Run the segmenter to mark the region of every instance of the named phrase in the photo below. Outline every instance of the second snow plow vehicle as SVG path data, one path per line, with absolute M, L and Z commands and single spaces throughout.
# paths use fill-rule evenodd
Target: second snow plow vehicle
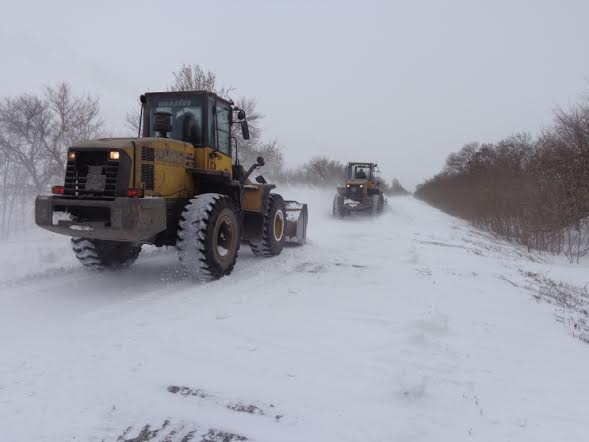
M 375 215 L 382 213 L 386 201 L 382 191 L 377 163 L 367 163 L 351 162 L 346 165 L 346 177 L 345 186 L 337 188 L 337 193 L 334 198 L 333 203 L 333 215 L 338 218 L 342 218 L 354 212 L 366 212 Z
M 233 159 L 236 147 L 231 131 L 232 124 L 241 124 L 243 139 L 249 139 L 249 133 L 245 112 L 211 92 L 153 92 L 141 96 L 143 119 L 143 137 L 102 139 L 83 142 L 68 148 L 65 185 L 52 187 L 53 196 L 37 196 L 35 209 L 36 223 L 41 227 L 57 233 L 72 236 L 73 251 L 82 264 L 94 269 L 127 267 L 136 260 L 143 244 L 177 247 L 180 261 L 188 273 L 201 280 L 215 279 L 230 274 L 234 267 L 241 241 L 247 241 L 255 255 L 268 256 L 281 254 L 285 242 L 305 243 L 308 214 L 306 204 L 283 200 L 280 195 L 272 192 L 275 187 L 259 175 L 254 182 L 248 179 L 254 170 L 265 164 L 261 156 L 247 171 Z

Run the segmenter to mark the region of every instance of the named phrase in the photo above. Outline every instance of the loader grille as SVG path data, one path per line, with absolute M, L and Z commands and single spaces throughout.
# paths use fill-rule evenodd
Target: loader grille
M 67 163 L 64 187 L 64 195 L 69 196 L 115 197 L 117 193 L 117 185 L 119 169 L 119 161 L 110 161 L 108 158 L 108 151 L 104 150 L 98 151 L 78 151 L 76 159 Z
M 141 168 L 141 181 L 143 185 L 146 190 L 154 190 L 155 180 L 154 167 L 155 153 L 154 148 L 143 146 L 141 149 L 141 157 L 142 161 Z
M 361 189 L 359 185 L 350 185 L 350 186 L 346 188 L 346 196 L 347 198 L 356 199 L 361 198 L 363 195 L 363 189 L 362 187 Z
M 154 164 L 143 163 L 141 166 L 141 180 L 144 184 L 146 190 L 154 190 Z
M 147 147 L 143 146 L 141 152 L 142 157 L 142 161 L 154 162 L 154 157 L 155 157 L 154 153 L 154 149 L 150 147 Z

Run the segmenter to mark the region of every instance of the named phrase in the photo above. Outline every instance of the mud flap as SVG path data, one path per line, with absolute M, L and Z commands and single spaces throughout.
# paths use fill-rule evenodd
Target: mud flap
M 308 218 L 308 213 L 307 204 L 299 203 L 295 201 L 284 201 L 286 206 L 286 214 L 285 237 L 286 242 L 290 244 L 302 245 L 306 243 L 306 237 Z

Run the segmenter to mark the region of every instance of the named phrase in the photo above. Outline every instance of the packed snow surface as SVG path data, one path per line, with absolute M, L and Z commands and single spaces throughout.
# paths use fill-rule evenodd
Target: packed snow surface
M 74 259 L 67 238 L 39 231 L 0 243 L 0 440 L 5 441 L 321 441 L 587 441 L 589 345 L 574 334 L 580 318 L 543 298 L 541 285 L 553 280 L 555 287 L 573 287 L 582 299 L 589 278 L 586 265 L 571 265 L 558 258 L 540 257 L 498 240 L 409 197 L 391 198 L 386 213 L 376 218 L 360 216 L 342 220 L 331 218 L 332 193 L 301 189 L 283 189 L 284 198 L 309 203 L 309 243 L 303 247 L 286 248 L 278 258 L 257 258 L 243 245 L 234 274 L 215 282 L 195 283 L 181 273 L 175 250 L 145 248 L 136 264 L 126 271 L 95 273 L 83 269 Z

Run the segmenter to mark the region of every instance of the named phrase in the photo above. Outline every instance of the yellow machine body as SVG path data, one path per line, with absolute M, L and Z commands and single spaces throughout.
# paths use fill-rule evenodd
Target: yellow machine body
M 262 237 L 270 193 L 275 186 L 264 182 L 252 182 L 247 178 L 250 172 L 264 163 L 252 165 L 248 173 L 233 160 L 236 140 L 231 131 L 234 124 L 242 124 L 242 131 L 247 134 L 244 112 L 234 107 L 233 103 L 208 92 L 157 92 L 143 95 L 143 136 L 134 138 L 104 138 L 76 143 L 69 148 L 64 184 L 58 196 L 39 196 L 36 201 L 36 221 L 39 226 L 61 234 L 92 239 L 173 245 L 176 241 L 178 224 L 182 211 L 193 197 L 203 194 L 220 194 L 230 198 L 241 221 L 240 234 L 243 240 L 253 241 Z M 296 241 L 303 242 L 306 229 L 306 206 L 285 201 L 289 215 L 286 220 L 286 232 L 298 232 Z M 66 213 L 72 220 L 56 220 L 54 212 Z M 232 121 L 234 112 L 239 121 Z

